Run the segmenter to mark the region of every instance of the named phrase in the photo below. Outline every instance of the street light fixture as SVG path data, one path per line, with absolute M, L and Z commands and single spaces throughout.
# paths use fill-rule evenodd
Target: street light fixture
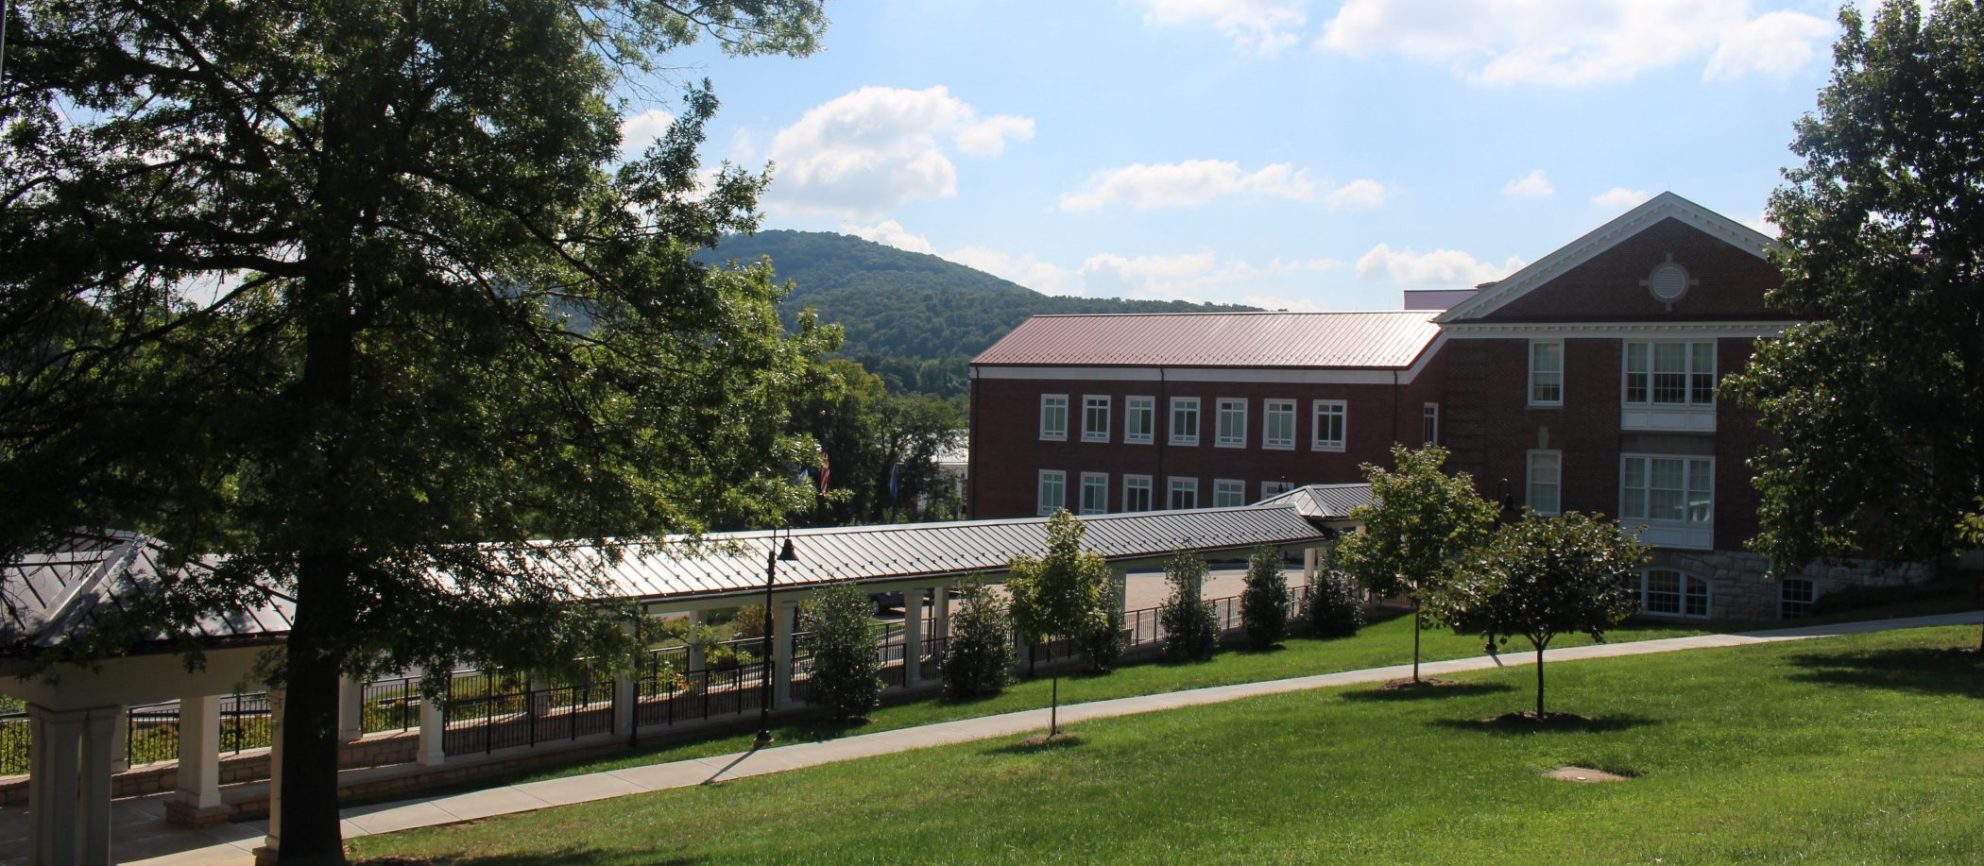
M 773 675 L 776 668 L 773 655 L 773 621 L 774 587 L 778 562 L 797 562 L 798 558 L 788 525 L 782 549 L 774 553 L 768 548 L 767 572 L 763 619 L 761 689 L 761 711 L 760 726 L 753 749 L 768 747 L 774 740 L 769 724 L 769 714 L 773 700 Z

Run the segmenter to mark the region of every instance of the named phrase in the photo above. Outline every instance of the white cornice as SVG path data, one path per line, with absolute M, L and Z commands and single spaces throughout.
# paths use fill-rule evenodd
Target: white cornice
M 1168 382 L 1299 384 L 1407 385 L 1412 383 L 1444 346 L 1448 334 L 1442 332 L 1434 337 L 1409 368 L 1285 368 L 1195 367 L 1031 366 L 973 365 L 970 369 L 970 378 L 1014 380 Z
M 1590 260 L 1663 219 L 1672 218 L 1763 259 L 1775 241 L 1749 227 L 1670 192 L 1663 193 L 1547 255 L 1436 317 L 1435 322 L 1445 325 L 1489 314 L 1541 285 Z
M 1736 337 L 1769 338 L 1780 336 L 1791 323 L 1782 321 L 1760 322 L 1630 322 L 1548 323 L 1459 323 L 1442 325 L 1443 335 L 1458 339 L 1621 338 L 1640 336 L 1676 339 Z

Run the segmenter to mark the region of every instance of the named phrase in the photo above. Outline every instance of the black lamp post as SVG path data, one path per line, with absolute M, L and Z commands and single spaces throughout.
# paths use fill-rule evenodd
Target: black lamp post
M 793 562 L 798 560 L 788 526 L 782 549 L 775 553 L 768 549 L 768 558 L 763 621 L 761 692 L 761 712 L 760 727 L 753 748 L 762 748 L 770 745 L 774 738 L 769 726 L 769 713 L 773 700 L 773 676 L 775 669 L 773 650 L 773 621 L 774 587 L 778 561 Z

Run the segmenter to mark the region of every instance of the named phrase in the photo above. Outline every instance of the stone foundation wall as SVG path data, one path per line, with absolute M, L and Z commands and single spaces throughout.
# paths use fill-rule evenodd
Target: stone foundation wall
M 413 762 L 419 745 L 416 731 L 371 734 L 362 739 L 341 744 L 339 759 L 340 770 Z M 116 798 L 147 795 L 176 789 L 178 761 L 173 760 L 137 766 L 112 776 L 112 796 Z M 268 748 L 256 748 L 221 756 L 219 763 L 221 785 L 267 780 L 269 773 Z M 0 779 L 0 807 L 27 806 L 28 776 L 21 775 Z
M 1647 567 L 1675 569 L 1709 582 L 1711 619 L 1780 619 L 1781 580 L 1765 579 L 1769 564 L 1767 556 L 1745 551 L 1687 551 L 1656 548 Z M 1831 564 L 1815 563 L 1793 577 L 1808 579 L 1815 584 L 1815 598 L 1823 598 L 1827 593 L 1850 587 L 1888 587 L 1918 583 L 1933 576 L 1933 568 L 1923 563 L 1885 563 L 1872 560 L 1853 560 Z

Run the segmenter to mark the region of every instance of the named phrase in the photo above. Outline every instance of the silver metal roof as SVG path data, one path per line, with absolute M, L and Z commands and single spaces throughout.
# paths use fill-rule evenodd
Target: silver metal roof
M 1045 554 L 1047 517 L 1017 519 L 796 529 L 790 531 L 798 560 L 779 563 L 776 587 L 795 590 L 847 580 L 869 583 L 1003 573 L 1014 556 Z M 33 555 L 0 574 L 6 595 L 5 619 L 0 621 L 0 647 L 47 646 L 94 622 L 99 610 L 121 605 L 159 584 L 162 548 L 157 541 L 136 534 L 73 539 L 55 552 Z M 607 597 L 649 603 L 763 591 L 767 558 L 788 533 L 761 530 L 617 545 L 610 552 L 590 545 L 544 544 L 550 567 L 570 570 L 573 588 Z M 1321 541 L 1320 533 L 1291 503 L 1252 506 L 1087 516 L 1083 547 L 1115 562 L 1155 559 L 1184 549 L 1206 553 L 1243 550 L 1259 545 L 1294 545 Z M 294 603 L 273 592 L 257 610 L 202 620 L 198 631 L 213 639 L 268 639 L 289 631 Z M 212 571 L 218 559 L 181 565 L 181 576 L 197 580 L 196 570 Z
M 1305 518 L 1316 520 L 1348 520 L 1352 508 L 1370 503 L 1370 487 L 1368 483 L 1349 484 L 1313 484 L 1293 489 L 1261 501 L 1256 505 L 1292 507 Z

